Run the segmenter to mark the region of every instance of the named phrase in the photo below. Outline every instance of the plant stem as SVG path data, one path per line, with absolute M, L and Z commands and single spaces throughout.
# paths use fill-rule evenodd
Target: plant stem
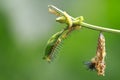
M 95 30 L 105 32 L 116 33 L 120 33 L 120 30 L 107 28 L 102 27 L 93 25 L 83 22 L 82 22 L 78 25 L 81 25 L 83 27 Z M 47 6 L 51 9 L 64 16 L 64 11 L 63 11 L 52 5 Z M 69 17 L 73 20 L 74 20 L 76 19 L 71 16 Z
M 120 33 L 120 30 L 113 29 L 107 28 L 102 27 L 93 25 L 83 22 L 81 22 L 81 26 L 91 29 L 104 32 L 116 33 Z

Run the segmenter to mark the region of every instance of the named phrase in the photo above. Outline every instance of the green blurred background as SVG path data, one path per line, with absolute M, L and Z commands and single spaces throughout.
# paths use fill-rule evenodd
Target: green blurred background
M 120 80 L 120 69 L 119 71 L 120 65 L 119 59 L 120 53 L 120 34 L 104 33 L 104 34 L 106 38 L 106 49 L 107 53 L 106 62 L 107 66 L 105 75 L 104 77 L 100 76 L 97 76 L 96 72 L 89 71 L 86 67 L 85 68 L 84 62 L 88 61 L 95 55 L 97 43 L 99 32 L 92 30 L 84 28 L 83 29 L 79 31 L 75 31 L 63 42 L 63 46 L 59 53 L 54 61 L 50 64 L 43 60 L 41 59 L 44 55 L 44 51 L 46 44 L 47 40 L 55 33 L 60 30 L 65 26 L 55 22 L 56 17 L 48 12 L 48 8 L 47 5 L 52 4 L 67 12 L 74 17 L 83 16 L 84 16 L 85 20 L 85 22 L 92 24 L 111 28 L 120 29 L 120 1 L 118 0 L 0 0 L 0 80 Z

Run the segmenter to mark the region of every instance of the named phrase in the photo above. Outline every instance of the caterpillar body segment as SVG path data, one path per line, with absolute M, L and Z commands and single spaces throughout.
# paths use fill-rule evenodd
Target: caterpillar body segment
M 76 30 L 76 27 L 72 27 L 70 28 L 66 27 L 66 28 L 60 31 L 55 34 L 48 40 L 45 50 L 45 56 L 42 58 L 48 61 L 48 62 L 52 62 L 50 61 L 53 60 L 55 56 L 59 51 L 60 47 L 61 49 L 61 44 L 63 41 L 64 40 L 65 40 L 72 31 Z

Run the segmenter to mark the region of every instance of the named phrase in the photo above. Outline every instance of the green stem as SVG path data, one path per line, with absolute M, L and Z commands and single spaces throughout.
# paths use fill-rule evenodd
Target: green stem
M 91 29 L 104 32 L 116 33 L 120 33 L 120 30 L 113 29 L 107 28 L 102 27 L 93 25 L 83 22 L 81 22 L 81 26 Z
M 116 33 L 120 33 L 120 30 L 107 28 L 102 27 L 93 25 L 83 22 L 82 22 L 78 24 L 82 26 L 83 26 L 83 27 L 95 30 L 105 32 Z M 65 12 L 52 5 L 49 5 L 48 7 L 53 10 L 62 15 L 65 16 L 64 13 Z M 73 20 L 74 20 L 76 19 L 71 16 L 69 17 Z

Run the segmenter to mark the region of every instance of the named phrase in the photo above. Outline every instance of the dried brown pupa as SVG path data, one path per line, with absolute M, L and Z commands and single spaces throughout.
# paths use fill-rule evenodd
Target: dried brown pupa
M 98 39 L 98 43 L 97 47 L 96 56 L 93 58 L 91 60 L 88 64 L 88 68 L 92 70 L 96 69 L 95 70 L 97 71 L 98 75 L 100 75 L 104 76 L 105 72 L 106 65 L 105 62 L 106 51 L 105 48 L 105 38 L 103 34 L 101 33 L 103 32 L 101 32 Z

